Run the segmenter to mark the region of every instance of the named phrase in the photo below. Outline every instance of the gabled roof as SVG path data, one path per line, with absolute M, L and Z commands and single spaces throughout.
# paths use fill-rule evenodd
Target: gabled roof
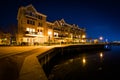
M 62 20 L 56 20 L 55 23 L 56 21 L 58 25 L 59 23 L 59 26 L 62 26 L 64 23 L 65 25 L 65 23 L 64 19 L 60 19 Z
M 57 20 L 53 23 L 56 24 L 59 26 L 60 26 L 59 22 Z
M 45 17 L 47 17 L 47 16 L 38 12 L 37 11 L 32 4 L 29 5 L 24 8 L 26 9 L 30 9 L 34 12 L 39 15 L 41 15 Z
M 38 12 L 37 11 L 32 4 L 29 5 L 24 8 L 26 9 L 30 9 L 34 11 L 34 12 Z
M 66 23 L 64 19 L 62 18 L 60 21 L 60 22 L 65 23 Z

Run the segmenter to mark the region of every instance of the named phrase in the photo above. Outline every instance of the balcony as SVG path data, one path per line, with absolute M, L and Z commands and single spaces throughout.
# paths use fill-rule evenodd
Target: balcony
M 25 36 L 34 37 L 38 36 L 37 32 L 32 32 L 26 31 L 25 34 Z

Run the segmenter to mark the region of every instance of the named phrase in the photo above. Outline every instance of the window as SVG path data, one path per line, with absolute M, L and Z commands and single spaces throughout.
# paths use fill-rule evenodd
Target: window
M 58 33 L 54 32 L 54 37 L 58 37 Z
M 38 29 L 38 34 L 42 35 L 43 31 L 42 33 L 42 30 Z
M 38 31 L 39 33 L 39 28 Z
M 32 32 L 32 29 L 30 27 L 30 32 Z
M 42 32 L 42 30 L 39 31 Z
M 32 16 L 32 12 L 28 13 L 31 15 L 29 16 Z
M 42 16 L 38 15 L 38 19 L 41 19 L 42 21 Z
M 24 33 L 29 34 L 34 34 L 35 33 L 35 29 L 33 28 L 26 28 L 26 32 Z
M 27 24 L 35 25 L 35 21 L 29 20 L 27 20 Z
M 27 20 L 27 24 L 29 24 L 29 20 Z
M 33 29 L 33 32 L 35 32 L 35 29 Z
M 30 24 L 32 24 L 32 21 L 30 19 Z
M 26 28 L 26 31 L 29 31 L 29 28 Z
M 35 21 L 33 21 L 33 25 L 35 25 Z
M 43 24 L 39 22 L 38 25 L 39 26 L 43 26 Z

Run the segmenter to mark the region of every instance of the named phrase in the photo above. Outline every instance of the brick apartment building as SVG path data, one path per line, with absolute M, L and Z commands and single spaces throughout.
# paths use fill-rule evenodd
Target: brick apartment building
M 32 6 L 34 5 L 29 5 L 27 6 L 22 6 L 19 8 L 17 17 L 18 23 L 18 31 L 16 39 L 17 40 L 17 44 L 26 43 L 30 45 L 34 45 L 35 43 L 42 44 L 40 43 L 45 43 L 49 42 L 52 43 L 67 42 L 67 43 L 74 42 L 86 42 L 86 34 L 85 29 L 80 28 L 79 26 L 74 24 L 70 24 L 66 23 L 64 19 L 53 21 L 55 22 L 48 22 L 47 19 L 47 15 L 43 14 L 39 12 L 37 12 L 37 10 Z

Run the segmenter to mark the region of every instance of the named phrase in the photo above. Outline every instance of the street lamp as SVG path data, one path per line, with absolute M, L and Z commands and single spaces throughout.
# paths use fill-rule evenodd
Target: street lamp
M 100 41 L 102 42 L 103 39 L 102 35 L 100 38 L 99 36 Z

